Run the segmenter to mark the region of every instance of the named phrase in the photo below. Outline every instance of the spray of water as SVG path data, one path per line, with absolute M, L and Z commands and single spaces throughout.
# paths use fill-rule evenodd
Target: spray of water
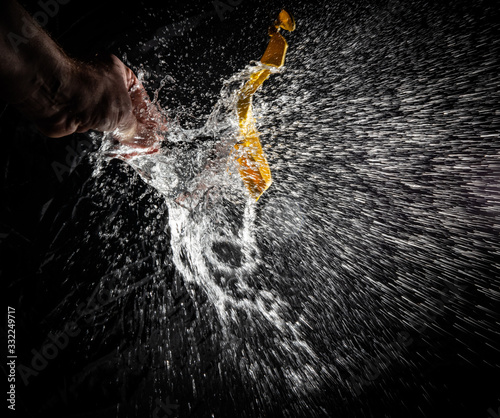
M 283 376 L 290 390 L 305 391 L 318 387 L 319 377 L 313 366 L 319 359 L 303 336 L 302 328 L 309 326 L 302 315 L 290 320 L 285 313 L 293 308 L 272 287 L 269 277 L 261 273 L 265 268 L 257 239 L 256 200 L 249 196 L 238 173 L 235 148 L 239 135 L 236 108 L 238 92 L 251 75 L 261 70 L 264 65 L 257 63 L 228 79 L 221 93 L 221 97 L 203 129 L 187 131 L 175 126 L 170 127 L 161 150 L 157 154 L 141 153 L 105 138 L 99 152 L 102 163 L 110 156 L 135 154 L 124 159 L 140 174 L 141 178 L 164 196 L 168 210 L 168 221 L 174 265 L 188 284 L 193 283 L 206 294 L 210 303 L 215 307 L 217 318 L 222 325 L 222 343 L 228 348 L 224 353 L 237 367 L 244 358 L 248 361 L 243 372 L 249 367 L 257 374 L 263 363 L 251 348 L 245 348 L 243 342 L 235 344 L 235 331 L 247 327 L 263 328 L 274 333 L 274 350 L 266 352 L 278 361 L 280 356 L 290 352 L 297 358 L 296 363 L 283 370 Z M 289 224 L 290 231 L 301 226 Z M 280 201 L 282 212 L 294 207 L 285 208 Z M 279 70 L 270 67 L 274 73 Z
M 408 354 L 418 349 L 437 360 L 443 354 L 434 348 L 437 339 L 455 340 L 459 355 L 471 362 L 484 355 L 498 368 L 493 354 L 499 327 L 494 325 L 498 305 L 500 176 L 499 114 L 495 104 L 500 102 L 498 27 L 478 18 L 490 12 L 448 7 L 437 3 L 427 7 L 390 2 L 383 6 L 354 8 L 335 5 L 304 8 L 286 66 L 255 96 L 254 111 L 275 182 L 257 204 L 248 198 L 234 162 L 233 148 L 238 134 L 234 94 L 258 67 L 254 64 L 225 83 L 219 102 L 203 128 L 185 131 L 173 123 L 159 153 L 129 157 L 126 161 L 152 189 L 143 193 L 160 193 L 164 206 L 155 201 L 141 215 L 151 223 L 145 231 L 149 236 L 169 234 L 159 247 L 172 253 L 155 265 L 153 277 L 143 278 L 156 284 L 134 300 L 139 325 L 155 321 L 166 329 L 148 349 L 161 354 L 166 380 L 182 374 L 175 366 L 174 345 L 187 349 L 193 361 L 191 366 L 193 399 L 199 397 L 201 378 L 193 372 L 203 357 L 190 340 L 196 329 L 188 327 L 188 339 L 180 342 L 164 319 L 176 297 L 156 291 L 169 270 L 186 285 L 193 305 L 193 322 L 213 329 L 222 354 L 216 361 L 216 377 L 228 378 L 226 370 L 237 370 L 237 375 L 247 383 L 253 405 L 242 409 L 240 416 L 262 416 L 277 403 L 283 416 L 326 416 L 340 404 L 376 387 L 384 395 L 384 382 L 400 378 L 392 372 L 400 366 L 414 374 L 414 381 L 404 383 L 408 388 L 425 384 L 417 377 L 424 361 Z M 112 294 L 117 302 L 145 282 L 126 282 L 135 256 L 131 250 L 112 260 L 121 284 L 114 284 Z M 105 137 L 96 162 L 98 175 L 115 149 Z M 103 238 L 128 236 L 115 219 L 102 232 Z M 103 199 L 118 182 L 101 176 L 96 181 Z M 466 348 L 459 342 L 477 331 L 476 347 Z M 108 317 L 120 312 L 120 302 L 105 312 Z M 103 277 L 96 287 L 102 286 L 110 277 Z

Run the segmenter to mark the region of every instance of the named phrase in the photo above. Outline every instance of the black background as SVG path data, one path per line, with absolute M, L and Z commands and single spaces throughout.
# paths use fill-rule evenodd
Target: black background
M 50 326 L 41 320 L 48 317 L 66 290 L 63 284 L 71 281 L 84 283 L 107 272 L 105 261 L 91 242 L 78 244 L 81 232 L 91 224 L 98 226 L 114 208 L 113 203 L 103 203 L 98 211 L 90 212 L 92 204 L 79 199 L 92 169 L 83 163 L 70 173 L 63 173 L 61 182 L 53 168 L 53 162 L 65 162 L 68 157 L 67 146 L 73 147 L 88 137 L 77 134 L 57 140 L 43 138 L 34 127 L 8 105 L 0 116 L 2 187 L 0 221 L 2 237 L 2 282 L 8 285 L 7 304 L 17 306 L 18 354 L 30 358 L 30 349 L 41 345 Z M 177 86 L 162 102 L 163 106 L 188 109 L 181 117 L 184 126 L 197 126 L 215 102 L 223 80 L 260 55 L 267 38 L 266 27 L 283 4 L 276 1 L 244 0 L 221 21 L 210 1 L 157 2 L 147 1 L 123 2 L 116 1 L 72 0 L 50 19 L 46 29 L 71 56 L 86 59 L 97 52 L 117 54 L 120 58 L 126 51 L 129 65 L 137 72 L 143 64 L 147 70 L 156 69 L 172 76 Z M 496 368 L 459 361 L 452 343 L 436 348 L 449 362 L 436 362 L 415 379 L 424 379 L 438 389 L 428 394 L 415 392 L 418 382 L 407 386 L 394 380 L 391 386 L 368 389 L 356 399 L 329 399 L 330 388 L 326 388 L 320 397 L 326 408 L 325 416 L 349 417 L 354 416 L 436 416 L 488 417 L 488 408 L 498 411 L 500 391 L 499 374 Z M 111 348 L 94 345 L 84 349 L 72 346 L 28 386 L 18 385 L 17 416 L 42 416 L 44 410 L 54 416 L 82 417 L 113 416 L 152 416 L 151 405 L 141 394 L 154 391 L 154 387 L 142 387 L 140 359 L 135 370 L 118 364 L 95 374 L 74 392 L 70 380 L 75 371 L 113 352 Z M 233 376 L 226 383 L 207 380 L 206 397 L 200 396 L 196 402 L 182 394 L 182 384 L 169 401 L 181 406 L 171 416 L 210 416 L 210 411 L 215 411 L 216 416 L 248 416 L 279 416 L 279 398 L 268 411 L 247 409 L 245 384 Z M 154 51 L 142 52 L 139 44 L 152 39 L 157 29 L 198 15 L 204 15 L 202 21 L 169 44 L 169 56 L 160 66 Z M 129 209 L 126 216 L 131 233 L 141 231 L 140 210 Z M 66 262 L 75 247 L 80 247 L 81 257 L 74 267 L 67 268 Z M 404 370 L 393 370 L 402 382 L 414 379 Z M 131 195 L 140 196 L 146 186 L 136 183 L 132 187 Z M 128 337 L 125 332 L 111 336 L 110 341 L 118 344 Z M 145 242 L 140 250 L 147 255 L 157 244 Z M 33 1 L 23 3 L 34 14 L 39 6 Z M 189 317 L 189 312 L 183 312 L 177 320 L 180 325 Z M 292 1 L 291 10 L 302 10 L 300 2 Z M 178 300 L 186 291 L 179 284 Z M 152 92 L 156 86 L 153 81 L 146 87 Z M 474 335 L 469 343 L 474 347 Z

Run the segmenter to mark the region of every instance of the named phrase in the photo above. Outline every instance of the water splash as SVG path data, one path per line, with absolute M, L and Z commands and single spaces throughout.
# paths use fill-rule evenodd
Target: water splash
M 221 98 L 202 129 L 187 131 L 171 125 L 160 153 L 143 154 L 105 138 L 99 152 L 102 164 L 109 156 L 137 154 L 124 160 L 140 174 L 141 178 L 164 196 L 167 204 L 173 263 L 187 283 L 194 283 L 197 289 L 202 289 L 215 309 L 222 328 L 223 344 L 227 349 L 223 352 L 238 365 L 244 359 L 253 359 L 251 364 L 245 364 L 241 372 L 248 373 L 248 366 L 256 376 L 262 362 L 251 348 L 242 348 L 242 342 L 235 344 L 235 331 L 245 327 L 258 327 L 273 331 L 276 347 L 270 352 L 278 362 L 280 353 L 293 353 L 297 360 L 295 365 L 282 370 L 289 388 L 305 392 L 318 387 L 319 377 L 313 366 L 319 359 L 304 337 L 301 329 L 308 324 L 301 315 L 291 321 L 284 315 L 293 308 L 277 293 L 262 285 L 269 279 L 262 274 L 263 262 L 257 239 L 256 210 L 257 203 L 248 194 L 238 174 L 237 157 L 234 146 L 240 137 L 236 110 L 236 103 L 241 86 L 254 74 L 266 67 L 275 73 L 280 70 L 255 62 L 227 81 L 221 92 Z M 254 285 L 256 281 L 263 281 L 259 287 Z
M 325 4 L 323 8 L 303 7 L 302 14 L 312 23 L 298 28 L 286 67 L 256 98 L 254 110 L 274 175 L 274 184 L 256 205 L 248 200 L 230 154 L 237 137 L 234 95 L 253 67 L 227 81 L 216 109 L 202 129 L 187 131 L 174 125 L 160 154 L 132 157 L 127 161 L 147 183 L 160 192 L 167 207 L 150 205 L 144 215 L 149 224 L 142 240 L 168 229 L 171 236 L 158 247 L 168 250 L 195 307 L 192 321 L 208 327 L 221 323 L 220 343 L 223 360 L 217 359 L 214 380 L 228 378 L 227 370 L 237 369 L 249 390 L 252 406 L 241 416 L 264 416 L 276 406 L 283 416 L 325 416 L 338 409 L 350 416 L 352 399 L 367 400 L 368 393 L 392 410 L 399 392 L 423 393 L 414 403 L 425 411 L 429 396 L 437 397 L 439 383 L 426 381 L 422 371 L 431 364 L 449 361 L 445 342 L 453 345 L 453 355 L 468 363 L 485 364 L 498 372 L 498 340 L 499 210 L 499 117 L 496 103 L 500 102 L 498 25 L 487 19 L 492 10 L 474 5 L 455 9 L 439 3 L 423 8 L 420 4 L 392 2 L 383 5 L 351 7 Z M 203 357 L 193 346 L 194 326 L 188 326 L 183 339 L 167 330 L 150 350 L 160 352 L 169 365 L 163 371 L 168 378 L 181 376 L 169 347 L 180 346 L 194 359 L 186 374 L 193 399 L 210 402 L 200 395 L 204 380 L 193 372 Z M 155 287 L 137 298 L 133 310 L 141 327 L 153 319 L 169 331 L 169 325 L 162 322 L 172 297 L 157 296 Z M 124 280 L 112 294 L 123 297 L 144 282 L 130 283 L 125 268 L 112 274 Z M 129 236 L 119 222 L 110 223 L 105 232 L 115 239 Z M 132 269 L 135 254 L 125 247 L 117 263 Z M 140 278 L 161 284 L 168 260 L 155 267 L 156 277 Z M 97 193 L 105 198 L 120 181 L 100 178 L 107 187 Z M 148 340 L 145 336 L 128 355 L 143 351 Z M 358 416 L 369 416 L 373 411 L 361 405 Z M 205 294 L 212 311 L 200 302 L 200 294 Z M 123 305 L 106 315 L 120 314 Z M 109 152 L 105 141 L 100 155 Z M 94 333 L 92 339 L 106 338 Z

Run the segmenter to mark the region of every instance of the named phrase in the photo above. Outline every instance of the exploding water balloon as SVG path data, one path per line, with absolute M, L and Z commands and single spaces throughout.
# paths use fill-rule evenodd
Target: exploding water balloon
M 486 413 L 494 387 L 484 384 L 470 396 L 481 372 L 498 377 L 500 209 L 500 78 L 498 9 L 487 2 L 393 2 L 383 3 L 330 3 L 299 5 L 294 11 L 298 29 L 286 35 L 290 46 L 284 67 L 255 62 L 226 79 L 212 111 L 197 128 L 183 126 L 176 118 L 177 108 L 168 108 L 169 127 L 159 152 L 126 156 L 126 164 L 108 161 L 117 148 L 109 137 L 102 139 L 100 151 L 90 156 L 96 172 L 82 188 L 91 196 L 74 207 L 92 214 L 72 248 L 52 252 L 72 279 L 88 258 L 101 266 L 91 281 L 67 282 L 52 317 L 70 321 L 90 318 L 78 340 L 82 356 L 94 353 L 93 362 L 77 376 L 81 388 L 90 374 L 106 367 L 110 387 L 119 387 L 119 407 L 151 411 L 171 400 L 173 416 L 270 417 L 432 416 L 437 410 L 444 416 L 471 410 L 474 396 L 486 404 L 470 415 Z M 241 120 L 237 107 L 245 85 L 267 70 L 273 74 L 253 95 L 253 121 L 273 182 L 256 202 L 241 177 L 235 147 L 241 140 Z M 160 56 L 166 44 L 158 40 L 146 44 Z M 104 292 L 109 296 L 102 304 L 86 303 Z M 142 77 L 154 79 L 164 80 L 164 73 Z M 84 301 L 86 307 L 78 312 L 73 308 Z M 123 403 L 133 393 L 132 407 Z M 209 53 L 198 60 L 210 61 Z

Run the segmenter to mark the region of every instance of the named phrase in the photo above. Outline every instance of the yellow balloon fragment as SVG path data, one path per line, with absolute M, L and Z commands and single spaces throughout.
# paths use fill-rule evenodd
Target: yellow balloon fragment
M 264 68 L 253 73 L 238 93 L 237 108 L 240 136 L 239 140 L 235 147 L 238 152 L 239 173 L 252 198 L 257 200 L 272 183 L 271 171 L 260 142 L 259 135 L 255 125 L 255 120 L 252 114 L 252 96 L 256 91 L 271 74 L 271 69 Z M 288 45 L 284 37 L 279 33 L 281 28 L 292 32 L 295 28 L 295 22 L 292 16 L 282 9 L 277 19 L 269 28 L 270 41 L 260 61 L 264 65 L 278 68 L 283 66 Z

